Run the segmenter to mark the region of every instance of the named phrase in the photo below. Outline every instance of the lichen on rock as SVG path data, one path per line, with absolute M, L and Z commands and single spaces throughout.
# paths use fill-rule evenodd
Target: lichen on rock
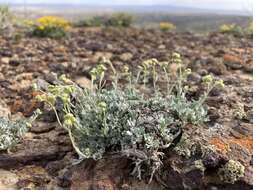
M 239 178 L 243 177 L 245 172 L 245 167 L 238 161 L 230 160 L 221 168 L 220 168 L 218 173 L 221 180 L 227 183 L 235 183 Z

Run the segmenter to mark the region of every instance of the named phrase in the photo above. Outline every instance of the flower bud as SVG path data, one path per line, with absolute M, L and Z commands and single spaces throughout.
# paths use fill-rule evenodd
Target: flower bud
M 98 105 L 98 106 L 102 111 L 106 111 L 107 104 L 104 102 L 100 102 Z
M 189 91 L 190 87 L 189 89 L 189 86 L 184 86 L 184 90 L 187 91 Z
M 65 76 L 67 75 L 62 74 L 64 75 L 62 75 L 58 78 L 63 82 L 67 84 L 70 84 L 71 82 L 72 81 Z
M 49 95 L 46 97 L 46 101 L 52 105 L 54 105 L 56 101 L 56 97 L 53 95 Z
M 172 55 L 173 59 L 181 59 L 181 55 L 178 53 L 173 53 Z
M 71 126 L 75 124 L 76 123 L 76 119 L 73 114 L 69 113 L 65 115 L 64 118 L 64 125 L 69 126 Z
M 216 87 L 217 86 L 223 88 L 225 87 L 224 81 L 221 79 L 215 82 Z
M 154 58 L 149 61 L 151 61 L 151 65 L 154 66 L 155 66 L 160 62 L 156 59 Z
M 70 99 L 69 95 L 65 93 L 64 95 L 63 93 L 61 97 L 60 95 L 60 97 L 63 102 L 63 104 L 67 104 L 70 103 Z
M 35 83 L 32 84 L 32 89 L 35 91 L 39 90 L 38 89 L 38 85 Z
M 41 115 L 42 113 L 43 112 L 39 109 L 36 109 L 35 112 L 36 115 Z
M 187 68 L 185 71 L 186 76 L 187 75 L 191 74 L 191 72 L 192 72 L 190 68 Z
M 44 102 L 46 99 L 46 95 L 44 94 L 42 95 L 38 95 L 35 97 L 37 101 L 42 102 Z
M 203 83 L 208 84 L 212 83 L 213 81 L 213 77 L 211 75 L 207 75 L 202 78 Z
M 124 66 L 124 68 L 123 68 L 125 73 L 128 73 L 129 71 L 129 67 L 128 66 Z
M 178 65 L 182 63 L 181 55 L 177 53 L 173 53 L 172 55 L 172 59 L 174 63 L 178 64 Z

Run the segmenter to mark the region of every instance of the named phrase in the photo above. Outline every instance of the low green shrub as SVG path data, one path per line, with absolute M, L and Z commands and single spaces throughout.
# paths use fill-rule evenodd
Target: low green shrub
M 123 72 L 117 72 L 109 60 L 104 60 L 96 67 L 91 70 L 92 89 L 82 89 L 73 82 L 62 75 L 58 84 L 49 86 L 47 91 L 37 97 L 39 101 L 45 102 L 55 111 L 59 124 L 67 130 L 73 145 L 81 160 L 87 158 L 99 159 L 109 154 L 115 154 L 131 158 L 135 164 L 134 172 L 140 179 L 142 175 L 149 175 L 151 181 L 155 172 L 161 168 L 165 150 L 168 150 L 181 136 L 184 126 L 188 124 L 199 125 L 208 120 L 207 112 L 203 104 L 209 93 L 215 86 L 223 86 L 223 82 L 214 80 L 210 75 L 203 78 L 203 84 L 207 86 L 207 90 L 200 99 L 191 101 L 186 98 L 187 88 L 183 85 L 191 71 L 188 69 L 183 69 L 181 58 L 179 54 L 173 54 L 171 62 L 177 63 L 179 67 L 177 80 L 173 83 L 168 70 L 169 62 L 160 62 L 155 59 L 147 60 L 140 65 L 137 76 L 133 76 L 128 67 L 124 67 Z M 158 69 L 163 70 L 167 80 L 167 92 L 164 96 L 158 89 L 157 82 L 159 80 Z M 138 91 L 137 85 L 142 84 L 146 88 L 150 77 L 153 82 L 154 95 L 148 96 Z M 104 84 L 105 73 L 110 67 L 113 73 L 113 84 L 111 89 L 103 89 Z M 123 78 L 129 81 L 126 88 L 121 88 L 117 81 Z M 59 116 L 63 114 L 62 118 Z
M 123 13 L 117 13 L 117 14 L 101 16 L 96 16 L 92 18 L 78 21 L 74 26 L 79 27 L 98 27 L 102 26 L 109 27 L 130 27 L 133 21 L 133 16 L 129 14 Z
M 75 27 L 99 27 L 104 25 L 105 22 L 106 24 L 106 19 L 107 21 L 106 17 L 99 16 L 95 16 L 95 17 L 89 19 L 83 20 L 81 20 L 74 24 Z
M 105 24 L 106 26 L 121 27 L 130 27 L 133 21 L 133 16 L 129 14 L 123 13 L 119 13 L 115 14 L 108 18 L 107 22 Z

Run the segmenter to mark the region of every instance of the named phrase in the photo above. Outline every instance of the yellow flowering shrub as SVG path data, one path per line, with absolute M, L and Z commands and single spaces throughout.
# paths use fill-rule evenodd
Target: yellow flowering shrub
M 252 33 L 253 31 L 253 23 L 252 21 L 249 25 L 249 28 Z
M 220 26 L 220 32 L 223 33 L 229 33 L 238 35 L 239 33 L 239 35 L 243 33 L 243 29 L 239 26 L 235 24 L 224 24 Z
M 176 27 L 173 23 L 167 22 L 161 22 L 160 25 L 160 30 L 164 31 L 168 31 L 176 29 Z
M 33 32 L 32 30 L 33 35 L 43 37 L 62 37 L 66 35 L 68 30 L 70 29 L 70 23 L 66 20 L 60 17 L 52 16 L 43 16 L 45 17 L 41 17 L 36 20 L 33 26 Z

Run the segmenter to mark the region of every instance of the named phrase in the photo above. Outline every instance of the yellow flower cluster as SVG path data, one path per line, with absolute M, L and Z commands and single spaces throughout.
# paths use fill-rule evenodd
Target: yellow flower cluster
M 62 18 L 54 16 L 45 16 L 40 18 L 39 18 L 36 20 L 37 26 L 39 30 L 43 30 L 47 28 L 55 27 L 56 28 L 60 28 L 64 30 L 68 30 L 70 27 L 70 23 L 66 20 Z
M 167 22 L 161 22 L 160 25 L 160 29 L 163 31 L 169 31 L 175 29 L 176 29 L 176 27 L 173 23 Z
M 253 30 L 253 23 L 252 21 L 249 25 L 249 28 L 252 32 Z

